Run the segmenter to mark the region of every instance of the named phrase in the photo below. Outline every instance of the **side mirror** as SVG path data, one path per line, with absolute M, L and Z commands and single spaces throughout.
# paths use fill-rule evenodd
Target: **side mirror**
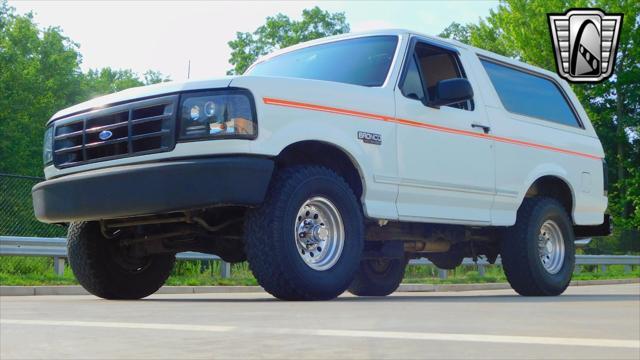
M 436 85 L 434 91 L 434 99 L 429 102 L 429 105 L 439 107 L 470 100 L 473 98 L 473 90 L 468 80 L 461 78 L 453 78 L 439 81 Z

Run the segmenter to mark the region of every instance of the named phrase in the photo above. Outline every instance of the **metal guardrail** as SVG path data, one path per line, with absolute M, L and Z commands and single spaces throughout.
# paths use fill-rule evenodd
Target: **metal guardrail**
M 0 236 L 0 256 L 37 256 L 54 257 L 54 269 L 58 275 L 62 275 L 64 270 L 64 262 L 67 255 L 66 238 L 58 238 L 22 237 L 10 236 Z M 579 271 L 581 266 L 586 265 L 599 265 L 604 272 L 608 265 L 624 265 L 626 271 L 630 271 L 632 266 L 640 266 L 640 256 L 618 255 L 576 255 L 576 271 Z M 177 259 L 184 260 L 210 260 L 221 261 L 219 257 L 213 255 L 195 252 L 183 252 L 176 255 Z M 475 262 L 470 258 L 465 258 L 462 265 L 477 265 L 479 273 L 484 276 L 485 266 L 491 266 L 486 259 L 480 258 Z M 221 277 L 228 278 L 230 275 L 230 263 L 222 262 L 221 273 Z M 414 259 L 410 261 L 410 265 L 433 265 L 426 257 L 420 259 Z M 447 274 L 446 270 L 440 270 L 440 278 L 446 278 Z M 495 264 L 500 266 L 501 262 L 499 257 Z
M 640 256 L 628 255 L 576 255 L 576 265 L 623 265 L 640 266 Z M 411 261 L 411 264 L 432 264 L 427 259 L 421 258 L 423 259 L 416 259 Z M 478 258 L 477 265 L 484 265 L 486 266 L 491 265 L 485 258 Z M 476 265 L 476 263 L 470 258 L 465 258 L 462 263 L 462 265 Z M 501 265 L 501 260 L 499 256 L 494 265 Z
M 54 269 L 57 275 L 63 275 L 65 260 L 67 256 L 66 238 L 19 237 L 13 236 L 0 236 L 0 256 L 41 256 L 54 258 Z M 195 252 L 183 252 L 177 254 L 176 258 L 180 260 L 190 260 L 221 261 L 221 275 L 224 279 L 230 277 L 230 264 L 220 260 L 220 258 L 214 255 Z
M 606 272 L 609 265 L 625 265 L 625 272 L 631 272 L 631 266 L 640 266 L 640 256 L 622 255 L 576 255 L 575 272 L 579 273 L 583 265 L 599 265 L 602 272 Z M 492 266 L 485 258 L 479 258 L 477 262 L 475 262 L 470 258 L 465 258 L 462 263 L 462 265 L 477 265 L 479 274 L 484 277 L 485 271 L 485 266 Z M 410 264 L 415 265 L 431 265 L 432 263 L 424 258 L 419 259 L 410 260 Z M 447 278 L 447 271 L 440 269 L 439 272 L 439 277 L 443 279 Z M 497 265 L 501 265 L 501 260 L 499 256 L 493 265 Z
M 4 236 L 0 236 L 0 255 L 33 256 L 57 256 L 66 258 L 67 254 L 66 243 L 66 238 L 50 238 L 28 237 Z M 182 252 L 177 255 L 177 258 L 183 260 L 220 260 L 220 258 L 214 255 L 195 252 Z

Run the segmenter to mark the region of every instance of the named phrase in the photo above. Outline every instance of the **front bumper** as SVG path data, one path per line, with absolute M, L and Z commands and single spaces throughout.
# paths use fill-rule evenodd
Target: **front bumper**
M 129 165 L 96 170 L 70 175 L 38 183 L 32 190 L 35 217 L 42 222 L 53 223 L 87 220 L 97 220 L 204 208 L 216 205 L 232 205 L 249 206 L 258 205 L 264 200 L 274 167 L 273 159 L 244 156 L 227 156 L 218 158 L 197 159 Z

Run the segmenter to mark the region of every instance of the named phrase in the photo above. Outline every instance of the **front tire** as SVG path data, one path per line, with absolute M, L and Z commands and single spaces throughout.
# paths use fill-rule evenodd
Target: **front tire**
M 169 276 L 175 261 L 175 256 L 171 254 L 165 254 L 153 255 L 142 258 L 135 258 L 127 256 L 117 245 L 117 239 L 108 239 L 103 236 L 98 222 L 75 222 L 70 224 L 68 232 L 68 258 L 70 266 L 77 280 L 88 292 L 99 297 L 107 299 L 139 299 L 151 295 L 161 287 Z
M 364 231 L 363 216 L 359 202 L 345 180 L 330 169 L 317 166 L 296 166 L 280 171 L 273 180 L 267 197 L 261 206 L 248 212 L 245 222 L 245 240 L 247 257 L 251 270 L 261 286 L 275 297 L 286 300 L 325 300 L 335 298 L 346 290 L 352 281 L 362 255 Z
M 516 224 L 506 231 L 506 237 L 502 240 L 501 249 L 502 262 L 507 279 L 515 291 L 524 296 L 554 296 L 562 294 L 570 283 L 575 263 L 575 254 L 574 235 L 571 221 L 564 207 L 555 199 L 544 197 L 526 198 L 518 211 Z
M 405 270 L 409 259 L 404 258 L 400 259 L 365 259 L 361 261 L 359 269 L 352 283 L 349 288 L 349 292 L 358 296 L 386 296 L 394 292 L 399 286 L 404 276 Z

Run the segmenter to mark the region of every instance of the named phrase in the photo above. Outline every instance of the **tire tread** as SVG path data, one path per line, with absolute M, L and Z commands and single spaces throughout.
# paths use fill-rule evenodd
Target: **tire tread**
M 319 294 L 296 286 L 296 275 L 290 271 L 290 265 L 284 257 L 278 252 L 278 247 L 271 244 L 272 238 L 278 236 L 278 231 L 281 227 L 288 204 L 288 196 L 292 193 L 308 179 L 316 177 L 325 177 L 333 180 L 344 189 L 350 200 L 359 203 L 352 190 L 344 179 L 333 171 L 325 167 L 300 165 L 282 169 L 276 173 L 264 202 L 261 206 L 248 212 L 245 222 L 245 249 L 250 268 L 260 285 L 268 292 L 281 299 L 288 300 L 324 300 L 334 298 L 337 294 Z
M 533 259 L 529 251 L 530 241 L 533 241 L 529 237 L 539 229 L 532 228 L 535 224 L 534 220 L 542 216 L 541 212 L 550 207 L 556 207 L 564 216 L 566 221 L 569 221 L 564 207 L 554 198 L 542 197 L 525 198 L 517 214 L 516 224 L 506 230 L 501 246 L 502 263 L 504 271 L 508 281 L 513 289 L 521 295 L 526 296 L 541 296 L 558 295 L 557 291 L 551 291 L 545 284 L 541 284 L 540 277 L 534 271 L 539 271 L 536 262 L 540 259 Z M 565 287 L 559 292 L 561 293 L 568 285 L 568 281 Z
M 109 252 L 105 250 L 104 242 L 108 240 L 103 238 L 99 228 L 99 224 L 95 222 L 75 222 L 70 224 L 68 232 L 68 244 L 67 244 L 69 263 L 78 282 L 91 294 L 107 299 L 138 299 L 153 294 L 163 285 L 170 274 L 175 262 L 175 256 L 171 254 L 154 255 L 148 268 L 141 270 L 141 273 L 128 274 L 115 271 L 113 261 L 109 256 Z

